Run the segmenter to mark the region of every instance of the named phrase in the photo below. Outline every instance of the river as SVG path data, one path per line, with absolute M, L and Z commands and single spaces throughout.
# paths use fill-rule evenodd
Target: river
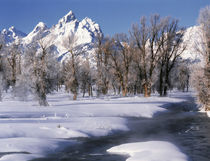
M 108 136 L 102 137 L 82 138 L 76 139 L 81 143 L 75 146 L 67 148 L 63 151 L 43 158 L 36 159 L 33 161 L 125 161 L 128 156 L 123 156 L 110 154 L 105 151 L 114 146 L 121 144 L 134 142 L 149 141 L 153 140 L 162 141 L 167 141 L 171 142 L 177 146 L 184 153 L 189 157 L 189 161 L 210 161 L 210 118 L 207 117 L 205 113 L 200 113 L 196 110 L 194 101 L 192 97 L 188 97 L 185 102 L 179 103 L 174 103 L 164 105 L 163 108 L 167 108 L 168 112 L 161 113 L 157 114 L 152 118 L 135 118 L 133 117 L 127 118 L 127 126 L 131 129 L 127 132 L 117 132 Z

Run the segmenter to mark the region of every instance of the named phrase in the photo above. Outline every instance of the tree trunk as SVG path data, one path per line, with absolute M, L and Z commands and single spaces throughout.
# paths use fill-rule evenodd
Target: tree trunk
M 46 94 L 43 92 L 39 93 L 39 97 L 38 95 L 39 99 L 38 97 L 39 103 L 39 105 L 42 106 L 48 106 L 49 105 L 46 98 Z
M 90 94 L 92 98 L 93 96 L 93 89 L 91 84 L 90 86 Z
M 121 90 L 121 86 L 118 86 L 118 95 L 120 95 Z
M 163 96 L 167 96 L 168 88 L 170 84 L 169 81 L 169 72 L 171 72 L 167 70 L 169 68 L 167 67 L 166 66 L 166 71 L 165 74 L 166 72 L 165 76 L 164 89 L 163 93 L 164 91 Z
M 167 96 L 168 87 L 166 83 L 164 87 L 164 91 L 163 96 Z
M 137 93 L 137 87 L 136 83 L 135 83 L 133 91 L 133 94 L 136 95 Z
M 206 66 L 205 72 L 205 76 L 207 81 L 206 83 L 207 93 L 207 97 L 206 95 L 207 99 L 206 103 L 205 107 L 206 105 L 205 109 L 206 111 L 210 111 L 210 62 L 208 62 Z
M 114 95 L 116 95 L 116 89 L 113 83 L 112 82 L 112 87 L 114 91 Z
M 168 86 L 169 85 L 168 82 L 168 77 L 166 75 L 164 86 L 163 96 L 167 96 Z
M 144 91 L 144 97 L 149 97 L 148 92 L 148 87 L 146 83 L 143 85 Z
M 162 64 L 161 66 L 159 78 L 159 92 L 160 96 L 163 96 L 163 73 Z
M 74 93 L 73 100 L 76 100 L 77 98 L 77 93 Z
M 147 86 L 148 90 L 147 88 L 148 93 L 148 97 L 151 97 L 151 89 L 152 91 L 151 87 L 151 83 L 149 81 Z
M 85 87 L 83 90 L 83 97 L 84 97 L 86 92 Z
M 189 92 L 189 84 L 190 76 L 188 74 L 187 79 L 187 92 Z
M 122 95 L 123 97 L 127 96 L 127 91 L 124 87 L 122 90 Z
M 93 96 L 92 89 L 92 85 L 90 84 L 88 84 L 88 93 L 89 97 L 92 97 Z
M 127 89 L 123 81 L 124 80 L 119 81 L 121 82 L 122 95 L 124 98 L 127 94 Z

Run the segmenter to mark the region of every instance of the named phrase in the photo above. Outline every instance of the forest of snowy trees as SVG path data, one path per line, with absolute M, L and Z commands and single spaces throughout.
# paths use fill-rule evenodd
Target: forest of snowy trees
M 51 47 L 41 39 L 35 42 L 23 49 L 21 44 L 15 43 L 9 46 L 4 44 L 3 39 L 0 42 L 0 98 L 2 101 L 2 92 L 11 89 L 15 96 L 25 99 L 30 92 L 34 95 L 42 106 L 47 106 L 47 94 L 64 86 L 66 91 L 73 94 L 73 99 L 76 100 L 79 93 L 86 94 L 92 97 L 96 92 L 96 96 L 111 94 L 115 94 L 124 96 L 142 94 L 146 97 L 150 97 L 153 92 L 158 92 L 160 96 L 167 96 L 168 91 L 174 89 L 178 89 L 182 91 L 188 91 L 191 82 L 191 86 L 197 88 L 199 95 L 199 99 L 205 106 L 206 110 L 210 110 L 210 15 L 210 6 L 201 10 L 199 18 L 199 22 L 203 30 L 205 55 L 206 59 L 205 67 L 199 70 L 200 72 L 194 80 L 190 81 L 191 73 L 189 67 L 188 62 L 181 57 L 187 46 L 183 41 L 185 29 L 179 26 L 178 20 L 168 17 L 163 18 L 158 15 L 153 15 L 149 17 L 142 17 L 139 23 L 133 25 L 128 34 L 123 33 L 114 35 L 113 37 L 107 37 L 102 35 L 98 35 L 95 41 L 95 45 L 94 62 L 80 57 L 83 51 L 75 44 L 76 37 L 72 35 L 68 37 L 62 43 L 69 55 L 68 59 L 62 62 L 58 61 L 56 56 L 52 51 Z

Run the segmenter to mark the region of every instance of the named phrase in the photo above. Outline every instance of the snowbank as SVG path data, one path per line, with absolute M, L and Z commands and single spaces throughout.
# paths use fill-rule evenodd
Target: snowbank
M 11 153 L 8 155 L 4 155 L 4 156 L 0 158 L 0 161 L 9 161 L 13 160 L 18 161 L 25 161 L 33 159 L 33 158 L 42 157 L 47 154 L 62 150 L 65 147 L 74 145 L 77 142 L 73 141 L 56 139 L 51 139 L 31 138 L 27 138 L 23 137 L 25 138 L 14 138 L 4 139 L 0 139 L 1 144 L 0 148 L 0 152 L 3 153 Z
M 107 150 L 107 151 L 111 153 L 125 155 L 129 155 L 130 157 L 125 161 L 154 161 L 187 161 L 187 156 L 181 152 L 179 150 L 176 146 L 168 142 L 162 141 L 150 141 L 146 142 L 141 142 L 124 144 L 117 146 L 111 148 Z
M 16 153 L 16 154 L 5 155 L 0 158 L 0 161 L 27 161 L 31 160 L 35 158 L 40 158 L 44 156 L 40 155 L 36 154 L 38 155 L 35 154 L 20 154 Z
M 205 113 L 206 113 L 207 117 L 210 117 L 210 111 L 206 111 L 205 108 L 200 108 L 200 111 L 198 112 Z
M 207 116 L 210 117 L 210 111 L 207 111 Z
M 15 100 L 9 93 L 5 95 L 3 102 L 0 102 L 0 144 L 1 142 L 0 153 L 9 153 L 0 157 L 0 160 L 20 160 L 28 160 L 61 150 L 67 146 L 72 145 L 72 142 L 65 140 L 70 138 L 100 136 L 104 136 L 117 131 L 125 131 L 129 130 L 127 126 L 126 117 L 143 117 L 152 118 L 155 113 L 168 111 L 162 107 L 164 104 L 174 102 L 180 102 L 183 100 L 173 97 L 162 98 L 160 97 L 154 96 L 150 98 L 138 97 L 128 97 L 122 98 L 117 96 L 100 98 L 80 98 L 76 101 L 69 100 L 69 95 L 63 92 L 59 92 L 48 96 L 50 107 L 39 107 L 36 101 L 31 98 L 27 101 L 23 102 L 24 101 Z

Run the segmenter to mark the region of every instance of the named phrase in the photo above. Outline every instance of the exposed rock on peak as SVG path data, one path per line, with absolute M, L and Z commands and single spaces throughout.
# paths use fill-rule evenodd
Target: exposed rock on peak
M 76 20 L 76 18 L 73 12 L 71 10 L 70 12 L 60 19 L 58 23 L 60 24 L 63 23 L 61 24 L 66 23 Z
M 1 34 L 1 36 L 6 44 L 9 44 L 13 42 L 20 41 L 20 39 L 21 39 L 26 36 L 26 34 L 18 30 L 13 26 L 11 27 L 7 30 L 8 29 L 3 29 L 0 34 Z

